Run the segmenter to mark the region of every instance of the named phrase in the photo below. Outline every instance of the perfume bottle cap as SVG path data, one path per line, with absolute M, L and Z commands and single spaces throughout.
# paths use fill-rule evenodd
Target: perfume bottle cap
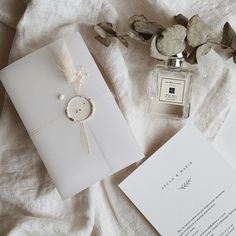
M 183 53 L 179 53 L 177 54 L 175 55 L 177 56 L 169 57 L 169 59 L 167 61 L 167 66 L 174 67 L 182 67 L 182 62 L 183 64 L 184 58 Z

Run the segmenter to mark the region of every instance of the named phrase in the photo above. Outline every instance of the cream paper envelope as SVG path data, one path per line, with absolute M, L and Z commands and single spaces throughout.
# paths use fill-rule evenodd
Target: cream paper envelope
M 12 64 L 0 71 L 0 78 L 5 87 L 31 138 L 38 152 L 57 188 L 60 194 L 63 199 L 70 197 L 97 182 L 138 160 L 143 158 L 143 154 L 132 135 L 126 122 L 81 36 L 79 33 L 72 33 L 63 38 L 36 51 Z M 81 94 L 86 97 L 91 99 L 95 108 L 92 116 L 85 122 L 85 126 L 89 148 L 89 155 L 84 146 L 80 130 L 81 128 L 78 122 L 72 122 L 65 114 L 65 109 L 68 103 L 75 95 L 73 87 L 65 80 L 64 75 L 59 69 L 55 59 L 55 51 L 59 50 L 62 43 L 66 43 L 75 64 L 85 66 L 90 76 L 81 87 Z M 59 94 L 66 95 L 64 100 L 58 99 Z

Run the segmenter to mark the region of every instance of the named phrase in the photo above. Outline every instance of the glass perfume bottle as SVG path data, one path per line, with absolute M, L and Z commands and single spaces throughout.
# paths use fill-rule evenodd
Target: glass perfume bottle
M 164 65 L 158 65 L 153 69 L 152 74 L 149 79 L 148 94 L 148 99 L 149 103 L 148 108 L 148 112 L 165 116 L 171 118 L 179 119 L 183 119 L 188 118 L 190 113 L 191 99 L 191 89 L 193 73 L 192 71 L 182 68 L 183 57 L 182 53 L 174 57 L 169 58 Z

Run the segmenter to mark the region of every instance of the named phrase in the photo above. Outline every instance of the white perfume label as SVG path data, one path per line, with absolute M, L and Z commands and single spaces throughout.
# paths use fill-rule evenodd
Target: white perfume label
M 159 101 L 163 103 L 174 104 L 183 105 L 184 101 L 185 82 L 185 80 L 180 78 L 178 79 L 179 78 L 160 77 L 159 90 Z

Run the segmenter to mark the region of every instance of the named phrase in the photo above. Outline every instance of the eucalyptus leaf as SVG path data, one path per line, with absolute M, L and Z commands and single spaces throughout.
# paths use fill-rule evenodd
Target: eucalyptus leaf
M 94 31 L 98 33 L 98 35 L 99 35 L 104 38 L 109 37 L 117 37 L 117 29 L 112 23 L 106 22 L 102 22 L 94 26 Z
M 96 38 L 95 39 L 105 46 L 108 47 L 109 47 L 111 43 L 111 39 L 109 38 L 104 38 L 99 35 L 98 35 L 94 37 Z
M 187 58 L 184 60 L 190 64 L 197 64 L 196 54 L 197 48 L 194 48 Z
M 177 23 L 187 28 L 188 20 L 188 18 L 181 14 L 179 14 L 174 17 Z
M 208 43 L 201 45 L 197 47 L 196 54 L 196 59 L 198 63 L 199 58 L 202 56 L 206 55 L 211 49 L 211 45 Z
M 0 83 L 0 117 L 4 106 L 5 94 L 5 90 L 3 86 L 1 80 Z
M 143 22 L 147 21 L 147 18 L 143 15 L 135 15 L 130 17 L 129 17 L 128 21 L 130 26 L 132 27 L 134 22 L 138 21 Z
M 128 42 L 124 36 L 118 36 L 118 40 L 127 48 L 128 48 Z
M 211 49 L 211 45 L 210 43 L 206 43 L 206 44 L 201 45 L 193 49 L 189 56 L 186 59 L 186 61 L 190 64 L 197 64 L 200 57 L 206 55 Z
M 231 26 L 228 22 L 226 22 L 223 28 L 223 35 L 221 43 L 223 46 L 224 48 L 224 45 L 228 47 L 230 47 L 235 50 L 236 50 L 236 34 L 232 27 Z
M 215 41 L 217 37 L 215 33 L 211 31 L 201 18 L 197 15 L 195 15 L 189 19 L 187 26 L 187 40 L 189 45 L 194 48 L 200 45 L 204 44 L 209 41 Z
M 156 36 L 154 37 L 153 38 L 151 42 L 150 52 L 150 56 L 154 58 L 159 60 L 166 61 L 168 58 L 168 56 L 163 55 L 158 51 L 157 46 L 157 41 L 158 37 Z
M 182 53 L 184 59 L 188 58 L 187 57 L 187 50 L 185 49 Z
M 233 54 L 233 61 L 236 65 L 236 51 L 234 51 Z
M 168 28 L 162 32 L 162 36 L 158 39 L 157 44 L 157 48 L 160 53 L 166 56 L 172 56 L 177 54 L 185 50 L 185 45 L 186 29 L 184 26 L 180 25 L 173 25 L 172 27 Z
M 107 34 L 100 26 L 96 25 L 93 27 L 94 30 L 100 37 L 105 38 L 107 37 Z
M 148 40 L 152 38 L 152 35 L 139 33 L 133 30 L 131 30 L 127 32 L 127 35 L 131 38 L 137 41 L 144 41 Z
M 139 21 L 135 21 L 133 24 L 133 26 L 134 30 L 140 33 L 148 34 L 152 35 L 161 34 L 162 32 L 165 28 L 161 25 L 156 22 L 147 22 Z
M 102 22 L 94 26 L 94 30 L 99 34 L 94 38 L 107 47 L 110 45 L 114 37 L 118 39 L 126 48 L 128 45 L 127 36 L 137 41 L 144 42 L 151 39 L 150 55 L 159 60 L 166 60 L 171 56 L 173 56 L 179 53 L 183 53 L 186 61 L 191 64 L 196 64 L 201 56 L 205 55 L 213 48 L 220 45 L 224 48 L 232 49 L 228 51 L 232 54 L 234 63 L 236 63 L 236 33 L 228 22 L 224 26 L 222 39 L 219 38 L 204 22 L 198 15 L 194 15 L 189 19 L 182 14 L 179 14 L 174 17 L 178 24 L 172 26 L 166 29 L 161 25 L 156 22 L 149 22 L 144 15 L 134 15 L 129 18 L 129 25 L 130 29 L 127 33 L 127 35 L 119 35 L 116 26 L 108 22 Z M 186 53 L 190 51 L 190 54 Z

